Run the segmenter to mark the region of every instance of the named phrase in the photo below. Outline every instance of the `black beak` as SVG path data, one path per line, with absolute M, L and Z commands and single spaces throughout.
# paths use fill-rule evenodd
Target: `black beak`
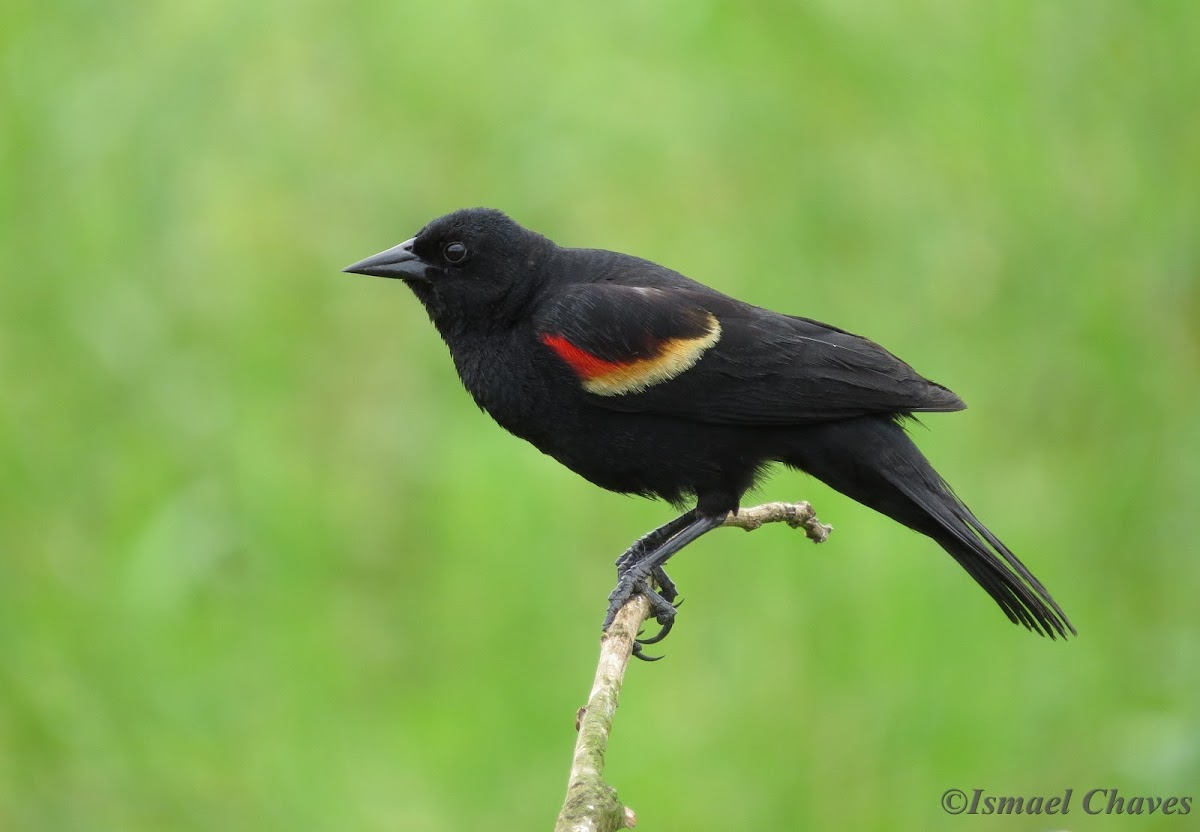
M 374 255 L 342 269 L 343 272 L 391 278 L 429 280 L 426 273 L 429 265 L 412 252 L 414 239 L 410 239 L 399 245 Z

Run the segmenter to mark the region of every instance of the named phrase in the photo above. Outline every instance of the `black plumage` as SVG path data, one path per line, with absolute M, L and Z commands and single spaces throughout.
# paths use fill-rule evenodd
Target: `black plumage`
M 671 626 L 675 591 L 661 567 L 677 550 L 722 521 L 771 462 L 805 470 L 839 491 L 936 541 L 986 590 L 1012 621 L 1052 637 L 1075 631 L 1060 608 L 1024 565 L 963 504 L 910 440 L 900 422 L 912 413 L 962 410 L 966 406 L 952 391 L 919 375 L 911 366 L 865 338 L 811 319 L 785 315 L 744 303 L 647 260 L 609 251 L 560 247 L 492 209 L 467 209 L 438 218 L 405 243 L 349 267 L 345 271 L 400 278 L 416 293 L 448 347 L 466 390 L 501 425 L 602 488 L 683 502 L 695 500 L 695 508 L 637 542 L 618 560 L 619 584 L 610 599 L 609 618 L 633 591 L 650 591 L 647 578 L 657 578 L 663 590 L 651 598 L 660 621 Z

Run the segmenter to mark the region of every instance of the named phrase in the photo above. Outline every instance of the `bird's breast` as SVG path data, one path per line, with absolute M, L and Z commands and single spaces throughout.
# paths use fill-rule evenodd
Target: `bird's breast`
M 536 352 L 521 338 L 499 336 L 452 345 L 451 353 L 462 382 L 478 406 L 509 432 L 534 444 L 547 453 L 554 453 L 554 438 L 571 429 L 574 421 L 572 403 L 564 400 Z

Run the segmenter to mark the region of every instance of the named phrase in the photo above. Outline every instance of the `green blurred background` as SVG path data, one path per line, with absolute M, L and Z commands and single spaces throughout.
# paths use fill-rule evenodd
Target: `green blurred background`
M 636 252 L 758 304 L 826 320 L 876 339 L 967 399 L 967 413 L 929 417 L 917 440 L 963 496 L 1051 588 L 1081 632 L 1077 641 L 1056 644 L 1017 630 L 936 546 L 792 472 L 770 478 L 762 499 L 811 499 L 837 533 L 820 549 L 783 527 L 713 534 L 689 549 L 672 570 L 689 600 L 662 664 L 631 668 L 609 758 L 609 777 L 648 829 L 1185 829 L 1190 818 L 1087 817 L 1077 796 L 1089 788 L 1200 798 L 1200 423 L 1200 6 L 1190 2 L 652 3 L 97 3 L 12 0 L 0 10 L 0 377 L 0 830 L 498 830 L 550 828 L 563 796 L 575 714 L 589 687 L 613 559 L 635 536 L 672 516 L 669 507 L 601 492 L 490 423 L 462 392 L 442 343 L 402 283 L 340 274 L 339 267 L 408 237 L 430 218 L 463 205 L 493 205 L 562 243 Z M 938 799 L 950 787 L 1000 794 L 1077 794 L 1067 818 L 950 818 Z

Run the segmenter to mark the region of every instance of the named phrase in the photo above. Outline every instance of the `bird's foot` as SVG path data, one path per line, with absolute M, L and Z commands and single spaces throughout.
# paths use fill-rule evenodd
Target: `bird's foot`
M 662 566 L 655 566 L 650 569 L 649 574 L 658 588 L 658 593 L 669 603 L 674 603 L 679 596 L 677 585 L 667 574 Z M 633 566 L 627 559 L 628 554 L 633 551 L 632 547 L 616 562 L 618 579 L 623 579 Z
M 677 588 L 659 566 L 653 570 L 656 580 L 662 588 L 661 592 L 655 590 L 646 579 L 637 580 L 627 571 L 619 580 L 617 586 L 609 596 L 609 607 L 602 627 L 606 633 L 617 613 L 634 595 L 641 593 L 647 598 L 650 608 L 650 614 L 660 626 L 660 631 L 652 637 L 635 639 L 632 654 L 635 657 L 645 661 L 656 661 L 664 657 L 647 655 L 642 652 L 643 646 L 660 642 L 671 632 L 677 614 L 678 598 Z
M 662 568 L 670 557 L 702 535 L 722 524 L 728 514 L 728 510 L 701 512 L 698 506 L 639 539 L 617 560 L 618 584 L 609 597 L 609 606 L 603 625 L 606 632 L 620 609 L 635 593 L 643 593 L 650 602 L 650 612 L 661 626 L 660 632 L 651 638 L 635 640 L 632 655 L 644 660 L 658 660 L 643 654 L 642 646 L 662 641 L 672 629 L 679 604 L 677 588 Z M 660 591 L 655 592 L 650 580 L 657 582 Z

